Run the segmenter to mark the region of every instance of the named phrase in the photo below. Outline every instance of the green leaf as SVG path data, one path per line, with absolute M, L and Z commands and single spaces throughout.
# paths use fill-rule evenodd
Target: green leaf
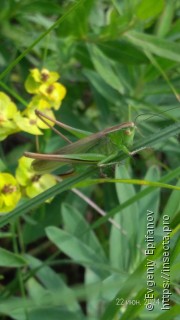
M 13 253 L 2 248 L 0 248 L 0 266 L 3 267 L 21 267 L 27 265 L 27 261 L 21 256 Z
M 136 8 L 136 13 L 138 18 L 142 20 L 146 20 L 152 18 L 154 18 L 161 13 L 164 7 L 164 0 L 157 0 L 159 1 L 153 0 L 141 0 L 137 7 Z
M 55 320 L 59 319 L 64 320 L 85 320 L 84 316 L 82 314 L 80 315 L 74 312 L 66 311 L 68 310 L 63 310 L 64 308 L 58 306 L 53 308 L 45 306 L 41 308 L 37 308 L 36 310 L 31 310 L 29 313 L 30 319 L 35 320 L 50 320 L 48 319 Z
M 157 34 L 159 37 L 163 37 L 171 30 L 172 22 L 174 27 L 173 19 L 175 12 L 175 8 L 176 4 L 175 1 L 166 1 L 165 3 L 165 7 L 161 16 L 161 17 L 158 22 L 157 30 Z M 178 19 L 177 22 L 179 21 Z
M 77 183 L 75 186 L 76 187 L 84 187 L 89 186 L 94 184 L 103 183 L 117 183 L 128 184 L 128 185 L 132 184 L 136 185 L 147 186 L 163 188 L 172 189 L 180 191 L 180 186 L 176 186 L 160 182 L 143 180 L 137 179 L 112 179 L 106 178 L 104 179 L 89 179 L 82 182 Z
M 103 42 L 98 45 L 98 46 L 101 50 L 108 58 L 118 62 L 118 63 L 131 65 L 132 64 L 147 64 L 148 60 L 144 53 L 129 43 L 125 41 L 113 40 L 114 41 Z
M 0 238 L 12 238 L 13 236 L 14 235 L 10 232 L 0 232 Z
M 64 21 L 61 26 L 60 29 L 60 35 L 64 37 L 74 36 L 77 37 L 85 38 L 88 31 L 88 18 L 90 14 L 92 7 L 94 3 L 94 0 L 90 0 L 92 1 L 80 1 L 76 10 L 73 10 Z
M 107 266 L 107 260 L 102 258 L 102 256 L 96 251 L 91 247 L 75 235 L 61 229 L 59 229 L 55 227 L 49 227 L 47 228 L 46 229 L 46 233 L 49 239 L 61 250 L 67 255 L 71 257 L 76 263 L 81 264 L 90 268 L 101 277 L 104 277 L 108 275 L 108 272 L 103 269 L 105 268 L 106 270 Z M 81 236 L 81 238 L 84 232 L 82 231 Z
M 170 197 L 169 197 L 164 209 L 163 212 L 162 216 L 160 220 L 162 223 L 162 217 L 167 214 L 172 220 L 179 211 L 180 210 L 179 193 L 179 192 L 175 190 L 171 193 Z M 176 185 L 180 187 L 180 180 L 179 180 Z
M 159 216 L 158 212 L 159 208 L 160 198 L 160 189 L 156 188 L 158 189 L 155 189 L 145 197 L 139 199 L 139 215 L 138 222 L 141 226 L 141 228 L 137 230 L 138 237 L 139 241 L 139 246 L 143 244 L 143 248 L 145 244 L 144 240 L 144 236 L 146 232 L 147 224 L 147 210 L 153 211 L 155 215 L 153 215 L 155 223 L 156 223 Z M 158 167 L 157 166 L 153 166 L 148 169 L 148 170 L 145 177 L 145 180 L 156 181 L 160 179 L 160 171 Z M 142 186 L 141 188 L 141 192 L 147 188 L 146 186 Z
M 120 99 L 120 94 L 106 82 L 100 76 L 97 72 L 91 70 L 85 69 L 84 69 L 83 73 L 92 85 L 97 92 L 98 92 L 106 99 L 110 102 L 114 104 L 117 104 L 119 99 Z
M 126 33 L 124 37 L 128 40 L 133 44 L 138 47 L 144 52 L 145 51 L 149 52 L 161 57 L 166 58 L 173 61 L 180 62 L 180 54 L 179 56 L 180 48 L 180 44 L 151 35 L 145 34 L 135 31 L 130 31 Z
M 124 93 L 124 87 L 123 80 L 120 74 L 117 74 L 116 71 L 114 64 L 111 60 L 107 58 L 97 46 L 93 45 L 89 46 L 88 47 L 93 64 L 94 64 L 95 68 L 105 82 L 111 86 L 114 89 L 121 93 Z
M 124 203 L 119 205 L 114 208 L 109 212 L 108 212 L 106 216 L 99 219 L 98 221 L 93 224 L 92 228 L 96 228 L 98 227 L 107 221 L 108 221 L 109 218 L 114 216 L 115 214 L 119 212 L 133 203 L 138 201 L 144 197 L 149 194 L 153 191 L 153 187 L 149 187 L 139 192 L 133 197 L 129 199 L 125 202 Z M 180 174 L 180 167 L 175 169 L 161 178 L 160 181 L 164 183 L 165 182 L 171 181 L 177 178 Z
M 59 291 L 60 289 L 62 293 L 69 293 L 72 297 L 72 292 L 70 288 L 69 288 L 61 277 L 61 275 L 57 274 L 52 268 L 48 266 L 43 262 L 29 255 L 26 255 L 27 260 L 31 269 L 32 269 L 32 274 L 33 276 L 35 272 L 36 277 L 49 292 L 52 291 L 52 292 L 58 289 Z M 79 312 L 81 310 L 79 304 L 74 298 L 74 302 L 71 302 L 71 305 L 68 306 L 68 309 L 75 312 Z
M 71 206 L 68 204 L 64 203 L 62 206 L 62 213 L 64 224 L 64 229 L 68 232 L 75 236 L 81 241 L 90 247 L 95 251 L 93 252 L 97 252 L 99 256 L 101 256 L 104 261 L 106 260 L 106 257 L 102 247 L 99 242 L 98 239 L 95 234 L 94 231 L 89 228 L 89 224 L 84 218 L 81 213 L 76 210 Z
M 167 318 L 169 319 L 169 317 L 172 319 L 178 319 L 178 317 L 180 313 L 180 306 L 178 305 L 173 305 L 175 306 L 171 306 L 170 310 L 168 310 L 159 315 L 155 320 L 163 320 Z
M 123 283 L 116 295 L 109 303 L 106 308 L 104 313 L 100 319 L 103 320 L 110 320 L 116 317 L 124 307 L 123 305 L 120 306 L 115 303 L 117 298 L 121 299 L 122 298 L 125 300 L 129 298 L 131 292 L 138 292 L 137 296 L 140 303 L 134 311 L 134 307 L 136 306 L 128 304 L 126 309 L 123 313 L 121 317 L 123 320 L 130 319 L 136 319 L 138 314 L 139 314 L 140 310 L 144 309 L 144 298 L 147 291 L 147 287 L 144 289 L 145 284 L 147 280 L 147 276 L 146 257 L 138 266 L 135 271 L 131 273 L 127 280 Z M 156 246 L 152 260 L 156 261 L 160 258 L 161 260 L 162 255 L 163 245 L 161 240 Z M 178 228 L 169 234 L 172 242 L 172 237 L 178 234 L 179 229 Z M 155 279 L 158 273 L 158 272 L 162 270 L 162 261 L 161 264 L 157 271 L 155 268 Z M 155 298 L 159 292 L 159 287 L 158 289 L 154 289 Z M 162 298 L 162 288 L 160 288 L 161 296 Z M 157 279 L 161 280 L 160 277 Z M 158 310 L 161 312 L 163 310 Z M 134 300 L 134 295 L 133 298 Z
M 122 270 L 127 271 L 131 268 L 133 263 L 134 263 L 137 250 L 136 249 L 137 242 L 138 216 L 139 209 L 138 207 L 138 203 L 133 203 L 133 204 L 119 213 L 115 214 L 114 220 L 122 227 L 122 232 L 118 232 L 120 231 L 112 225 L 111 231 L 110 242 L 110 255 L 113 266 L 120 267 Z M 136 194 L 133 185 L 129 185 L 116 183 L 116 190 L 119 201 L 119 203 L 122 203 Z M 122 180 L 120 179 L 126 180 L 130 179 L 128 172 L 124 166 L 123 171 L 121 166 L 116 167 L 115 181 Z M 114 247 L 114 243 L 118 243 L 118 246 Z

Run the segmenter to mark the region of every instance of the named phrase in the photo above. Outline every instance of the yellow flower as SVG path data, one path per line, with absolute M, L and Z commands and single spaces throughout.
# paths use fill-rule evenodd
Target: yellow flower
M 43 99 L 41 95 L 36 95 L 30 100 L 32 101 L 28 104 L 27 109 L 35 110 L 37 109 L 41 111 L 43 111 L 47 109 L 51 109 L 51 106 L 49 102 L 45 99 Z
M 31 166 L 33 159 L 30 159 L 23 156 L 19 160 L 19 164 L 17 169 L 16 170 L 16 178 L 19 183 L 25 190 L 25 194 L 30 198 L 32 198 L 46 190 L 56 184 L 56 180 L 54 176 L 50 174 L 47 174 L 39 175 L 34 172 Z
M 25 86 L 26 90 L 30 93 L 36 94 L 38 99 L 42 99 L 46 100 L 48 104 L 56 110 L 58 110 L 61 105 L 61 103 L 64 98 L 66 94 L 66 88 L 61 84 L 56 81 L 59 79 L 59 74 L 55 72 L 50 72 L 46 69 L 42 69 L 40 72 L 38 69 L 32 69 L 31 71 L 30 69 L 30 74 L 27 79 L 25 83 Z
M 28 106 L 23 112 L 23 113 L 18 112 L 15 117 L 14 119 L 18 127 L 23 131 L 27 132 L 31 134 L 37 135 L 41 135 L 43 134 L 41 130 L 39 129 L 47 129 L 50 127 L 44 123 L 41 119 L 37 117 L 35 113 L 33 108 Z M 55 117 L 53 113 L 50 109 L 43 109 L 43 112 L 47 115 L 53 119 L 55 119 Z M 46 122 L 47 122 L 52 126 L 55 124 L 51 121 L 47 120 Z
M 29 117 L 24 116 L 19 112 L 20 113 L 16 114 L 15 121 L 17 125 L 21 130 L 29 133 L 35 135 L 41 135 L 43 134 L 41 130 L 38 127 L 38 123 L 37 125 L 38 120 L 36 115 L 34 114 L 29 115 Z
M 19 160 L 18 162 L 18 166 L 16 170 L 16 178 L 18 182 L 21 186 L 26 186 L 31 183 L 35 175 L 35 173 L 31 166 L 31 164 L 33 160 L 29 158 L 22 156 Z
M 4 140 L 7 136 L 14 133 L 19 131 L 19 130 L 15 122 L 14 123 L 14 118 L 18 112 L 16 106 L 6 94 L 2 92 L 0 92 L 0 141 Z
M 21 194 L 19 186 L 17 181 L 11 174 L 5 173 L 0 173 L 0 214 L 2 214 L 7 213 L 11 211 L 15 208 L 21 197 Z
M 38 94 L 39 92 L 39 86 L 44 83 L 50 84 L 53 83 L 58 80 L 60 76 L 59 75 L 57 72 L 49 72 L 49 70 L 45 69 L 45 68 L 40 71 L 36 68 L 30 70 L 30 74 L 25 82 L 25 87 L 28 93 Z
M 66 88 L 61 84 L 56 82 L 52 84 L 43 84 L 39 87 L 39 91 L 47 100 L 55 110 L 58 110 L 61 105 L 61 103 L 64 98 L 66 94 Z
M 26 188 L 26 193 L 29 198 L 32 198 L 39 194 L 48 189 L 56 184 L 56 181 L 54 177 L 50 174 L 43 174 L 42 176 L 38 175 L 35 176 L 34 179 L 31 184 L 29 184 Z M 48 200 L 47 202 L 49 202 Z

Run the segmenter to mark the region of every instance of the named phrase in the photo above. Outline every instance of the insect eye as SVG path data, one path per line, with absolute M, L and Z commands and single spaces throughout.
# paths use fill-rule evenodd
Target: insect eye
M 126 136 L 127 135 L 131 135 L 131 131 L 132 130 L 128 129 L 126 130 L 125 131 Z

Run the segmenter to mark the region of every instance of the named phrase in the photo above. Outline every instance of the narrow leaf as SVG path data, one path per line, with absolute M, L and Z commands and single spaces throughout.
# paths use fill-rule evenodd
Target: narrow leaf
M 178 62 L 180 62 L 180 54 L 179 56 L 180 48 L 180 44 L 154 36 L 145 34 L 135 31 L 130 31 L 125 34 L 125 38 L 129 40 L 130 42 L 136 46 L 140 47 L 143 51 L 148 51 L 156 55 Z
M 19 255 L 13 253 L 2 248 L 0 248 L 0 266 L 3 267 L 21 267 L 27 264 L 27 263 L 25 259 Z

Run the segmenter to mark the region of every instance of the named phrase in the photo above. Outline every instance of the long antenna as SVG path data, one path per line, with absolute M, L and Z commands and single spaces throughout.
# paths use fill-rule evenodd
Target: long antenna
M 163 114 L 168 112 L 166 111 L 170 111 L 178 108 L 179 107 L 174 107 L 172 108 L 167 110 L 159 113 L 160 114 L 150 113 L 143 113 L 139 115 L 137 115 L 134 121 L 135 124 L 136 122 L 138 117 L 149 114 L 153 114 L 151 116 L 146 119 L 147 120 L 148 120 L 154 117 L 155 116 L 161 117 L 162 118 L 166 119 L 168 118 L 162 115 Z
M 35 110 L 35 113 L 38 117 L 39 118 L 51 129 L 63 139 L 67 142 L 71 144 L 72 142 L 72 141 L 68 139 L 68 138 L 55 128 L 48 123 L 44 118 L 46 118 L 51 121 L 55 123 L 56 125 L 58 121 L 50 117 L 43 113 L 38 110 Z

